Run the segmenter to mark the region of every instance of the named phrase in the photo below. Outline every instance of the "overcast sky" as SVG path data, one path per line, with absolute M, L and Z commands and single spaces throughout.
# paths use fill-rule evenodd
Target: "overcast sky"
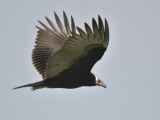
M 4 0 L 0 0 L 0 71 L 1 75 L 0 84 L 0 119 L 3 120 L 160 120 L 160 4 L 159 0 L 78 0 L 80 1 L 72 0 Z M 107 18 L 110 29 L 110 41 L 108 49 L 101 60 L 96 64 L 92 70 L 93 73 L 104 81 L 107 85 L 107 89 L 100 87 L 83 87 L 75 89 L 44 89 L 33 91 L 28 88 L 19 89 L 13 91 L 12 88 L 17 86 L 42 80 L 41 76 L 37 72 L 33 66 L 31 60 L 31 54 L 37 33 L 36 25 L 40 26 L 36 20 L 40 20 L 46 24 L 45 16 L 49 17 L 54 22 L 53 12 L 56 11 L 62 20 L 63 10 L 65 11 L 68 17 L 73 16 L 77 27 L 78 26 L 84 30 L 84 21 L 91 25 L 92 16 L 97 19 L 98 13 L 103 19 Z

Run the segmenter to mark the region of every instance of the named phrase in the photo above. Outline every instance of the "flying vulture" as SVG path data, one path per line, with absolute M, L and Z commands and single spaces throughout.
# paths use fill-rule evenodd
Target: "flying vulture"
M 49 27 L 40 21 L 37 21 L 44 27 L 42 28 L 35 26 L 38 30 L 38 34 L 36 39 L 35 46 L 32 53 L 32 60 L 33 64 L 36 69 L 42 76 L 43 80 L 38 82 L 25 85 L 14 88 L 15 89 L 25 87 L 32 87 L 32 90 L 43 88 L 77 88 L 83 86 L 101 86 L 106 88 L 106 85 L 97 77 L 91 72 L 91 70 L 96 62 L 100 60 L 107 48 L 109 41 L 109 29 L 108 24 L 105 18 L 104 25 L 100 16 L 98 16 L 98 24 L 93 17 L 92 22 L 93 31 L 90 27 L 86 22 L 85 25 L 86 32 L 79 27 L 75 27 L 75 23 L 73 18 L 71 15 L 71 25 L 69 25 L 68 19 L 64 11 L 63 13 L 64 27 L 59 18 L 55 12 L 54 13 L 55 18 L 58 28 L 54 25 L 50 19 L 46 17 L 46 19 L 50 27 Z M 77 34 L 76 29 L 78 32 Z

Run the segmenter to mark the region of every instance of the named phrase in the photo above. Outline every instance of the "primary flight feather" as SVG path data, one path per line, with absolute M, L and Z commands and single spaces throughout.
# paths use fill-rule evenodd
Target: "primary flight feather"
M 32 87 L 33 90 L 47 87 L 48 88 L 75 88 L 83 86 L 101 86 L 107 88 L 105 84 L 91 72 L 92 68 L 97 61 L 100 60 L 107 48 L 109 41 L 109 29 L 108 24 L 105 18 L 104 25 L 100 16 L 98 16 L 98 25 L 94 17 L 92 20 L 92 25 L 93 31 L 90 27 L 86 22 L 85 25 L 86 33 L 80 28 L 75 26 L 74 20 L 71 15 L 71 27 L 69 24 L 68 19 L 64 11 L 63 13 L 64 27 L 62 24 L 57 14 L 54 12 L 56 22 L 58 27 L 58 29 L 50 19 L 46 17 L 46 19 L 50 27 L 49 27 L 40 21 L 37 21 L 44 27 L 42 28 L 38 27 L 38 34 L 36 39 L 35 46 L 32 53 L 32 60 L 33 64 L 38 72 L 42 75 L 43 81 L 38 82 L 25 85 L 14 88 L 15 89 L 25 87 Z M 79 33 L 75 33 L 77 29 Z

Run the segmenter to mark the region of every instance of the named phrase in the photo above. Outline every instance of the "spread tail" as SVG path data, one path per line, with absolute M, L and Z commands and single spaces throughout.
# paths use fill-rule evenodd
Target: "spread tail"
M 41 88 L 45 88 L 47 86 L 44 85 L 44 81 L 39 81 L 39 82 L 28 84 L 17 87 L 13 88 L 12 90 L 13 90 L 25 87 L 32 87 L 32 90 L 40 89 Z

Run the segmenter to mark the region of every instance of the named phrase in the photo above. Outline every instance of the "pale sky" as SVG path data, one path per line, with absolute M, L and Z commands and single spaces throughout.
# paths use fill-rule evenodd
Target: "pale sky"
M 78 0 L 28 0 L 0 0 L 0 40 L 1 44 L 0 51 L 1 58 L 0 62 L 1 67 L 0 71 L 1 75 L 0 86 L 0 120 L 160 120 L 160 39 L 160 4 L 159 0 Z M 42 80 L 41 76 L 38 73 L 33 66 L 31 60 L 31 54 L 37 33 L 36 25 L 40 26 L 36 20 L 40 20 L 46 24 L 45 16 L 49 17 L 55 24 L 53 13 L 55 10 L 62 21 L 63 9 L 70 20 L 71 14 L 74 18 L 75 24 L 84 30 L 84 21 L 91 25 L 92 16 L 97 19 L 98 13 L 103 19 L 107 18 L 110 29 L 110 41 L 108 49 L 100 61 L 96 64 L 92 70 L 92 72 L 107 84 L 107 89 L 100 87 L 83 87 L 75 89 L 44 89 L 33 91 L 29 88 L 25 88 L 12 91 L 11 89 L 20 85 L 36 82 Z

